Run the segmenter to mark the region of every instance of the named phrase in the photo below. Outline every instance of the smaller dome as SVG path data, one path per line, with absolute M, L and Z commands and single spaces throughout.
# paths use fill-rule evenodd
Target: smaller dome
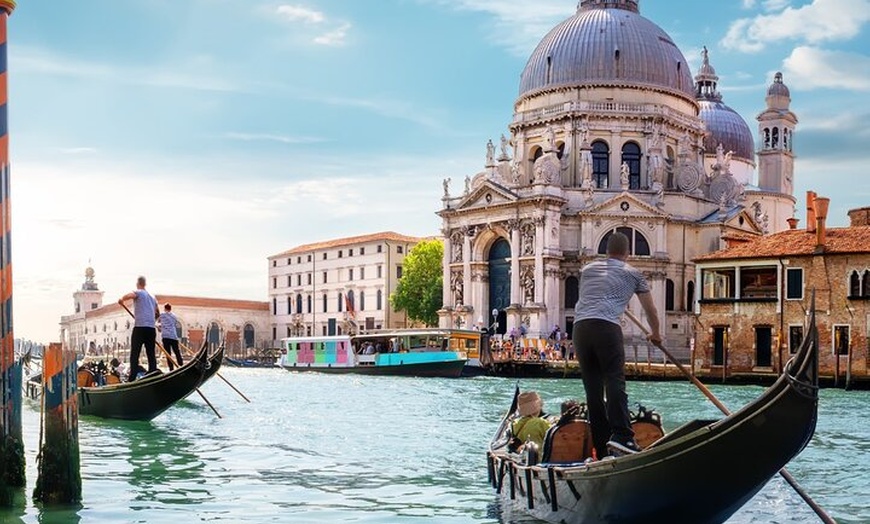
M 777 96 L 790 97 L 790 92 L 787 86 L 783 82 L 783 76 L 781 72 L 776 72 L 773 82 L 768 89 L 767 94 L 769 96 Z
M 735 156 L 754 163 L 754 153 L 755 149 L 753 134 L 744 119 L 736 112 L 720 100 L 702 100 L 698 101 L 700 109 L 699 117 L 705 124 L 707 131 L 704 141 L 704 147 L 707 154 L 714 154 L 720 142 L 725 151 L 733 151 Z

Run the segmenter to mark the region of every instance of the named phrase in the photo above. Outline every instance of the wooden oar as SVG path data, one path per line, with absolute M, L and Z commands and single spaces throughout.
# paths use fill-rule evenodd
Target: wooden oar
M 730 410 L 696 377 L 678 361 L 674 357 L 664 346 L 662 343 L 654 343 L 662 352 L 709 400 L 727 416 L 731 414 Z M 794 477 L 784 467 L 778 472 L 781 476 L 797 493 L 808 505 L 825 524 L 837 524 L 810 496 L 800 485 Z M 626 309 L 625 314 L 628 318 L 636 324 L 647 337 L 651 334 L 646 326 L 630 311 Z
M 219 418 L 223 418 L 220 414 L 216 409 L 200 390 L 198 387 L 194 389 L 206 403 L 214 412 Z M 155 341 L 156 346 L 160 348 L 166 356 L 169 361 L 174 365 L 180 367 L 175 361 L 170 353 L 165 349 L 161 343 L 156 341 L 156 336 Z M 122 307 L 135 319 L 135 315 L 133 313 L 125 304 L 121 303 Z M 138 362 L 134 364 L 138 367 Z M 131 361 L 131 366 L 134 365 Z
M 215 374 L 245 400 L 249 403 L 252 401 L 247 397 L 238 389 L 227 379 L 220 374 L 220 371 Z M 194 350 L 179 341 L 180 346 L 185 349 L 186 352 L 190 353 Z

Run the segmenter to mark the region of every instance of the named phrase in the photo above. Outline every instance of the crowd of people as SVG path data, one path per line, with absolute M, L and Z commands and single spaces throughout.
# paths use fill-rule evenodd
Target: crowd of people
M 496 362 L 521 361 L 556 362 L 560 361 L 571 360 L 575 359 L 573 341 L 561 335 L 545 339 L 540 339 L 509 337 L 498 339 L 494 337 L 490 339 L 490 350 Z

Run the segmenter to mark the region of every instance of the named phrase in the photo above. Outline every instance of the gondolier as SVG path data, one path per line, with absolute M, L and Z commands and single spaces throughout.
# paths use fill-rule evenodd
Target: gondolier
M 146 280 L 144 276 L 138 276 L 136 290 L 126 294 L 119 299 L 118 303 L 123 306 L 125 301 L 133 299 L 134 309 L 134 326 L 131 336 L 130 363 L 129 381 L 133 381 L 136 377 L 140 368 L 139 363 L 139 357 L 144 344 L 148 363 L 148 373 L 157 370 L 157 364 L 155 351 L 156 339 L 156 331 L 155 322 L 159 315 L 159 311 L 156 299 L 145 290 Z
M 593 262 L 585 266 L 580 275 L 579 299 L 575 307 L 575 321 L 573 329 L 573 340 L 583 379 L 594 445 L 598 458 L 608 455 L 608 440 L 618 447 L 638 450 L 630 422 L 624 372 L 625 355 L 620 320 L 631 297 L 637 294 L 649 322 L 651 334 L 648 339 L 656 345 L 662 342 L 657 311 L 650 294 L 649 285 L 641 273 L 626 263 L 629 252 L 629 238 L 621 233 L 614 231 L 607 240 L 607 259 Z

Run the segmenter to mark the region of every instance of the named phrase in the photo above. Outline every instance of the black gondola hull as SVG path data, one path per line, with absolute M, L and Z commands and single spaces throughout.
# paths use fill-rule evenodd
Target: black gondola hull
M 135 420 L 151 420 L 180 400 L 192 393 L 200 384 L 206 371 L 208 359 L 207 348 L 205 344 L 190 361 L 168 373 L 144 378 L 131 382 L 95 387 L 80 387 L 78 393 L 80 414 L 112 419 Z

